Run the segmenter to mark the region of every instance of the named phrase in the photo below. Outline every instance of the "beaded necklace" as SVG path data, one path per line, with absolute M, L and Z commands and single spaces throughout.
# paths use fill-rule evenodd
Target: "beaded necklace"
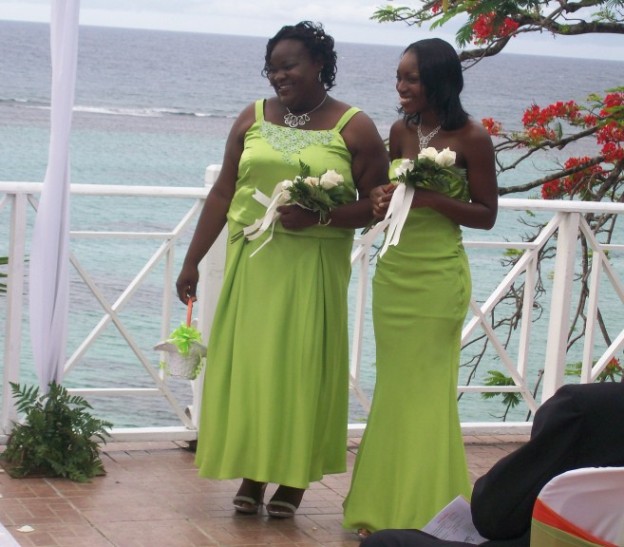
M 439 125 L 432 130 L 431 132 L 426 135 L 423 134 L 421 128 L 422 122 L 419 122 L 417 128 L 417 132 L 419 140 L 419 146 L 421 151 L 428 147 L 429 143 L 432 139 L 439 131 L 441 129 L 441 125 Z

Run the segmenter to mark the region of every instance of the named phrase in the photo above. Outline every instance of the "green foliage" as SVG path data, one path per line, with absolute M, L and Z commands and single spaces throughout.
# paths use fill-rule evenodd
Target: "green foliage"
M 38 387 L 34 386 L 29 387 L 10 382 L 17 410 L 25 415 L 23 423 L 16 423 L 10 435 L 6 449 L 1 456 L 8 464 L 7 469 L 12 476 L 19 477 L 38 475 L 68 478 L 75 481 L 84 482 L 97 475 L 103 474 L 104 470 L 99 454 L 97 439 L 104 442 L 109 434 L 106 429 L 112 427 L 111 423 L 92 417 L 89 411 L 92 407 L 83 397 L 70 395 L 65 388 L 51 381 L 48 394 L 40 395 Z
M 516 407 L 521 402 L 521 395 L 516 392 L 486 392 L 482 394 L 483 399 L 493 399 L 494 397 L 501 396 L 503 397 L 503 402 L 508 409 Z M 498 371 L 491 370 L 487 372 L 489 375 L 485 381 L 485 385 L 490 386 L 514 386 L 515 384 L 514 380 Z

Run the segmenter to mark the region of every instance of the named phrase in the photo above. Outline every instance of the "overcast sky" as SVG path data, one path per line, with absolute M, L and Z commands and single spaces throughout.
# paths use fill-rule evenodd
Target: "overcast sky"
M 388 0 L 82 0 L 80 23 L 86 25 L 112 26 L 259 36 L 270 38 L 283 24 L 292 24 L 304 19 L 322 22 L 328 32 L 338 41 L 396 45 L 404 46 L 418 39 L 435 35 L 453 43 L 456 26 L 430 31 L 426 28 L 419 29 L 400 23 L 378 23 L 369 20 L 377 7 L 386 4 Z M 515 37 L 506 48 L 505 52 L 619 60 L 624 60 L 624 38 L 620 35 L 590 35 L 579 37 L 553 37 L 547 34 L 532 33 L 531 37 Z M 45 22 L 49 21 L 51 0 L 0 0 L 0 19 Z M 398 5 L 419 5 L 414 2 L 397 0 Z

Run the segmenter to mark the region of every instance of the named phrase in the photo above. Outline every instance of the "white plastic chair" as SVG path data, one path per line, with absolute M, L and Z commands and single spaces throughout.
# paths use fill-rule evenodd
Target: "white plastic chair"
M 564 473 L 554 478 L 544 487 L 539 495 L 533 510 L 531 533 L 531 547 L 585 546 L 592 545 L 611 547 L 624 547 L 624 467 L 603 467 L 578 469 Z

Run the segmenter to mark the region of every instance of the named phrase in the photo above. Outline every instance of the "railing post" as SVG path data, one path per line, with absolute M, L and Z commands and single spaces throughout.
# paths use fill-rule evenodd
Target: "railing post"
M 20 374 L 20 354 L 22 339 L 21 335 L 22 325 L 25 264 L 25 252 L 27 196 L 21 193 L 15 193 L 12 198 L 13 202 L 11 221 L 8 262 L 7 292 L 7 311 L 5 329 L 4 368 L 4 375 L 2 387 L 2 431 L 8 434 L 17 415 L 13 401 L 10 382 L 19 382 Z
M 200 277 L 197 291 L 200 302 L 198 308 L 198 328 L 202 333 L 203 341 L 208 342 L 218 299 L 222 286 L 225 263 L 227 228 L 224 228 L 210 250 L 199 265 Z M 201 407 L 204 375 L 203 372 L 199 378 L 192 382 L 193 398 L 191 413 L 192 422 L 197 427 L 198 423 L 199 411 Z M 221 165 L 212 165 L 206 168 L 205 183 L 207 187 L 212 187 L 220 171 Z
M 542 392 L 542 403 L 551 397 L 562 384 L 565 371 L 567 348 L 567 337 L 569 328 L 571 297 L 579 223 L 579 213 L 567 213 L 561 212 L 557 214 L 561 219 L 559 224 L 550 313 L 546 351 Z

